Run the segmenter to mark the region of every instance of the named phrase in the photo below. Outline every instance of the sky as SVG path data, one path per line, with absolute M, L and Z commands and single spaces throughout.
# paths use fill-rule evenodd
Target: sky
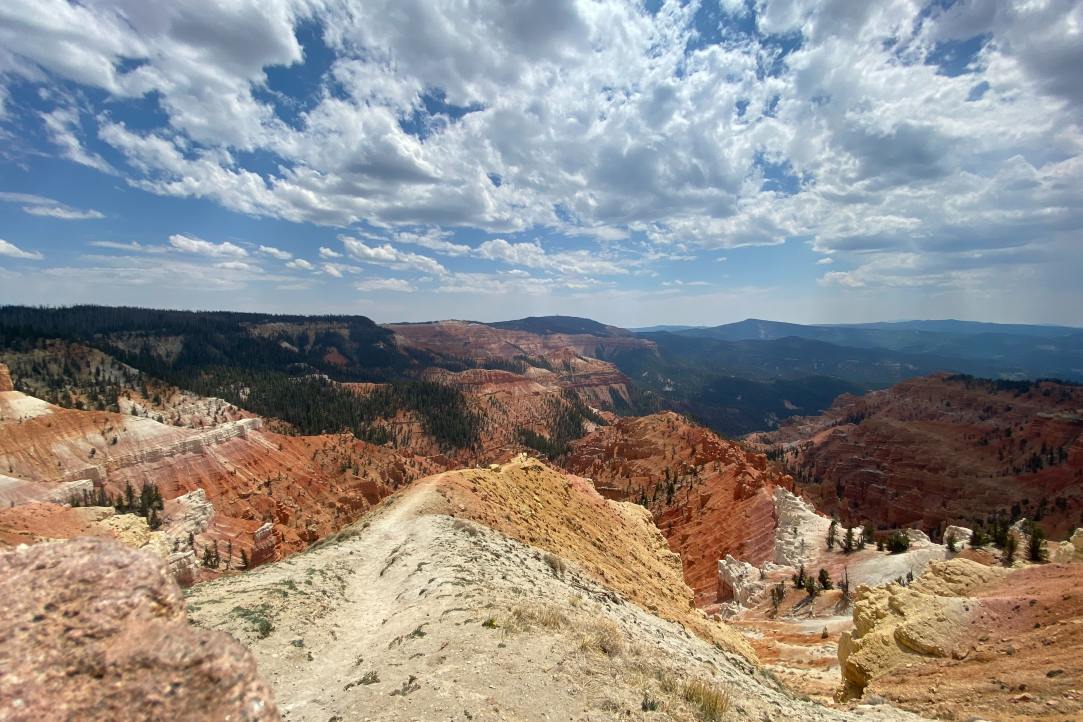
M 298 313 L 357 313 L 382 322 L 461 318 L 486 321 L 547 314 L 586 316 L 617 325 L 718 324 L 753 317 L 799 322 L 845 322 L 930 318 L 1083 324 L 1083 0 L 972 1 L 650 0 L 81 0 L 6 0 L 0 4 L 0 303 L 60 305 L 87 303 Z

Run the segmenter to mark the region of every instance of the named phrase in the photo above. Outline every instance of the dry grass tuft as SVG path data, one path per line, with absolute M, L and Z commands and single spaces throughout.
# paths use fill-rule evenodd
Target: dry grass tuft
M 666 695 L 678 697 L 695 706 L 701 719 L 711 722 L 717 722 L 724 719 L 729 709 L 731 702 L 731 692 L 725 687 L 716 685 L 707 680 L 696 678 L 689 680 L 681 679 L 671 673 L 667 672 L 660 675 L 658 679 L 661 689 Z
M 456 518 L 452 523 L 452 528 L 458 531 L 462 531 L 470 536 L 476 536 L 481 534 L 480 530 L 471 522 L 461 518 Z
M 502 624 L 507 633 L 513 633 L 522 632 L 535 627 L 555 629 L 570 625 L 568 618 L 556 607 L 544 605 L 520 605 L 512 609 L 508 617 Z
M 731 702 L 731 696 L 728 690 L 701 679 L 695 679 L 682 685 L 682 695 L 685 700 L 693 704 L 698 708 L 703 719 L 713 722 L 724 719 Z
M 563 579 L 566 569 L 566 565 L 563 559 L 547 551 L 544 556 L 544 560 L 549 567 L 554 576 L 558 578 Z
M 579 646 L 585 651 L 598 651 L 609 657 L 620 656 L 626 649 L 624 637 L 617 625 L 611 621 L 605 620 L 594 624 L 588 629 Z

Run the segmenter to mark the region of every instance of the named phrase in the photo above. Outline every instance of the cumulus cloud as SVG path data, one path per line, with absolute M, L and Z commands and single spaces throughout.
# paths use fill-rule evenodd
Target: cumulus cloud
M 847 271 L 827 272 L 822 282 L 839 287 L 963 287 L 1002 271 L 1005 258 L 1036 266 L 1083 229 L 1083 84 L 1082 1 L 1020 3 L 814 2 L 810 0 L 724 0 L 720 17 L 703 22 L 713 3 L 663 2 L 655 12 L 628 0 L 503 2 L 499 0 L 341 3 L 300 0 L 176 3 L 71 3 L 64 0 L 9 0 L 0 10 L 0 77 L 45 87 L 55 78 L 95 90 L 101 103 L 54 94 L 36 117 L 59 155 L 90 168 L 119 173 L 135 188 L 161 195 L 205 199 L 244 214 L 353 229 L 341 241 L 349 258 L 403 272 L 449 276 L 443 257 L 532 269 L 565 282 L 643 272 L 679 257 L 717 257 L 718 250 L 805 242 Z M 162 121 L 138 124 L 112 106 L 152 97 Z M 243 258 L 244 248 L 185 238 L 178 251 Z M 271 69 L 302 89 L 289 98 L 269 79 Z M 31 213 L 64 217 L 63 205 L 30 204 Z M 507 282 L 496 277 L 456 281 L 458 288 Z M 322 28 L 318 41 L 298 32 L 305 22 Z M 452 228 L 490 240 L 468 246 Z M 319 258 L 333 262 L 343 254 L 322 246 Z
M 301 270 L 314 270 L 315 266 L 307 260 L 298 258 L 290 261 L 286 264 L 287 267 Z
M 40 252 L 32 251 L 26 251 L 19 248 L 15 245 L 5 240 L 0 239 L 0 256 L 25 260 L 41 260 L 45 257 Z
M 410 231 L 396 233 L 396 240 L 401 243 L 406 243 L 419 246 L 448 256 L 461 256 L 470 252 L 470 246 L 453 242 L 449 240 L 452 236 L 452 232 L 438 229 L 430 229 L 422 233 Z
M 259 253 L 272 257 L 279 260 L 287 261 L 293 258 L 292 254 L 283 250 L 277 248 L 264 245 L 260 245 L 258 249 Z
M 226 261 L 215 264 L 217 268 L 236 271 L 245 271 L 255 273 L 262 273 L 262 268 L 254 264 L 242 261 Z
M 169 243 L 174 249 L 184 252 L 216 257 L 226 256 L 231 257 L 245 257 L 249 254 L 245 249 L 230 242 L 214 243 L 192 236 L 180 234 L 169 235 Z
M 441 275 L 446 274 L 446 270 L 440 263 L 429 257 L 396 248 L 389 243 L 378 246 L 370 246 L 355 238 L 348 236 L 340 236 L 341 240 L 348 256 L 359 261 L 401 270 L 410 270 Z

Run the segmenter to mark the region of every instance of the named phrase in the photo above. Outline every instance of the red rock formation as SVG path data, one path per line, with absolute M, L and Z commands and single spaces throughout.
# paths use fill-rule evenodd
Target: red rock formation
M 574 444 L 565 466 L 572 472 L 592 479 L 600 492 L 607 497 L 646 504 L 673 550 L 681 555 L 685 579 L 695 591 L 696 604 L 703 606 L 727 599 L 729 591 L 720 586 L 717 561 L 729 554 L 756 565 L 772 558 L 776 523 L 772 498 L 774 486 L 790 482 L 770 465 L 765 458 L 694 424 L 678 414 L 668 412 L 645 417 L 619 419 L 614 425 L 599 428 Z
M 116 496 L 130 483 L 137 490 L 147 483 L 157 484 L 166 501 L 202 488 L 214 509 L 214 519 L 205 532 L 195 534 L 198 550 L 219 540 L 221 554 L 232 544 L 231 567 L 239 564 L 242 549 L 252 558 L 257 549 L 257 530 L 269 522 L 275 534 L 261 537 L 258 559 L 275 559 L 301 549 L 357 519 L 367 508 L 403 484 L 446 467 L 428 459 L 359 441 L 350 435 L 286 436 L 261 430 L 256 418 L 199 430 L 169 426 L 144 418 L 58 408 L 14 391 L 0 394 L 0 468 L 18 484 L 32 483 L 50 490 L 70 479 L 90 479 Z M 44 512 L 28 517 L 42 522 L 32 526 L 27 518 L 10 520 L 8 536 L 68 537 L 64 530 L 75 527 L 58 519 L 52 530 Z
M 493 359 L 521 359 L 525 357 L 540 359 L 553 370 L 531 366 L 525 375 L 528 379 L 573 390 L 586 402 L 600 408 L 612 408 L 615 395 L 625 402 L 629 401 L 629 380 L 610 362 L 601 359 L 618 351 L 633 348 L 654 349 L 654 343 L 632 335 L 598 336 L 587 334 L 538 334 L 522 331 L 495 328 L 484 324 L 460 321 L 443 321 L 433 323 L 392 325 L 388 327 L 395 332 L 400 344 L 440 354 L 482 362 Z
M 776 432 L 754 435 L 748 440 L 765 449 L 784 449 L 783 464 L 819 509 L 855 523 L 868 518 L 880 528 L 916 525 L 932 532 L 951 523 L 969 524 L 977 517 L 1018 504 L 1022 514 L 1033 518 L 1044 501 L 1043 526 L 1054 535 L 1064 534 L 1079 521 L 1083 499 L 1083 387 L 1044 382 L 1015 387 L 940 375 L 909 380 L 892 388 L 858 397 L 842 396 L 824 416 L 790 419 Z
M 7 366 L 3 364 L 0 364 L 0 392 L 9 392 L 14 390 L 10 372 Z
M 253 656 L 225 633 L 195 629 L 188 625 L 183 595 L 159 559 L 108 540 L 82 539 L 58 544 L 39 545 L 0 555 L 0 670 L 0 717 L 18 721 L 97 719 L 126 720 L 195 719 L 280 720 L 268 685 L 258 675 Z
M 511 358 L 524 355 L 548 358 L 553 353 L 568 349 L 581 356 L 602 358 L 616 351 L 631 348 L 655 348 L 655 343 L 632 335 L 596 336 L 589 334 L 539 334 L 523 331 L 498 328 L 484 324 L 464 321 L 441 321 L 428 323 L 389 325 L 403 344 L 444 354 L 477 360 L 489 358 Z

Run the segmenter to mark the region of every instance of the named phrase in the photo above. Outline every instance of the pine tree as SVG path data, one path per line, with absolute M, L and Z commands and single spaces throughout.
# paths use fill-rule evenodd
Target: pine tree
M 825 568 L 820 568 L 818 576 L 819 587 L 824 590 L 828 590 L 832 589 L 832 584 L 829 573 Z
M 950 532 L 945 539 L 948 551 L 952 553 L 957 552 L 957 541 L 954 532 Z
M 1003 561 L 1005 566 L 1012 566 L 1014 562 L 1018 544 L 1015 535 L 1008 535 L 1008 536 L 1003 547 Z
M 836 519 L 832 519 L 828 531 L 826 542 L 828 551 L 829 550 L 833 549 L 836 541 L 838 523 Z
M 855 536 L 852 527 L 847 527 L 846 534 L 844 538 L 843 549 L 844 553 L 851 553 L 854 549 L 854 542 Z
M 1033 562 L 1043 562 L 1047 560 L 1047 553 L 1045 547 L 1045 534 L 1043 529 L 1037 524 L 1032 524 L 1031 526 L 1027 552 L 1028 559 Z
M 815 598 L 820 591 L 815 579 L 811 575 L 806 577 L 804 587 L 807 594 L 810 598 Z

